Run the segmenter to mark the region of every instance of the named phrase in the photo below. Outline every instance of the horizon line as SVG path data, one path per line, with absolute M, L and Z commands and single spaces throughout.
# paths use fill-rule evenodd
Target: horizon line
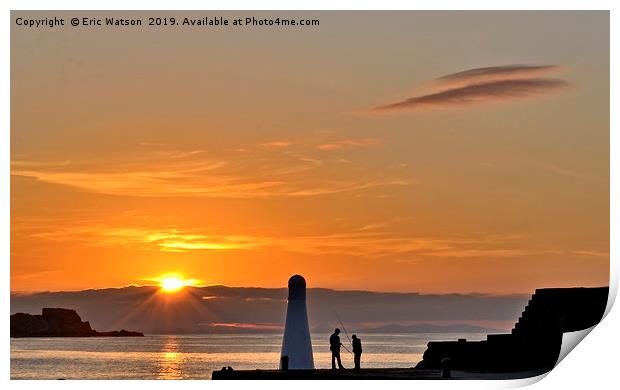
M 410 295 L 414 294 L 428 296 L 440 296 L 454 295 L 477 296 L 491 296 L 495 297 L 518 296 L 530 295 L 539 289 L 566 288 L 594 288 L 609 287 L 609 285 L 604 286 L 562 286 L 564 287 L 552 286 L 538 287 L 531 291 L 525 292 L 501 293 L 498 294 L 486 292 L 452 292 L 438 293 L 415 291 L 385 291 L 354 289 L 346 289 L 342 290 L 326 287 L 308 287 L 307 290 L 326 290 L 338 292 L 362 292 L 380 294 L 391 294 Z M 127 285 L 95 288 L 89 288 L 69 290 L 54 290 L 10 291 L 10 295 L 31 295 L 49 293 L 71 293 L 91 291 L 114 290 L 120 290 L 130 288 L 150 288 L 161 289 L 160 285 L 144 285 L 132 283 Z M 271 287 L 249 286 L 233 286 L 215 283 L 217 284 L 195 285 L 185 286 L 184 288 L 191 288 L 198 289 L 212 287 L 222 287 L 236 289 L 254 289 L 277 290 L 285 290 L 289 287 Z

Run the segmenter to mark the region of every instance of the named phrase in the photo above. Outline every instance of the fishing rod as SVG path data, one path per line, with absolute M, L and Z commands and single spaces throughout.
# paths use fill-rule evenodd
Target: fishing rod
M 352 343 L 351 339 L 349 337 L 345 327 L 340 318 L 336 312 L 334 312 L 335 315 L 344 331 L 346 336 L 350 343 Z M 351 354 L 353 354 L 348 348 L 341 344 L 344 349 Z
M 352 342 L 345 327 L 337 313 L 335 313 L 336 317 L 338 320 L 345 333 L 346 336 L 350 343 L 351 342 Z

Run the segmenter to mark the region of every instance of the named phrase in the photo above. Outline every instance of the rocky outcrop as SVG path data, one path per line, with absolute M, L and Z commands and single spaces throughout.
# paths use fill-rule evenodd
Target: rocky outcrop
M 145 335 L 140 332 L 132 331 L 128 331 L 123 329 L 119 331 L 97 332 L 96 332 L 95 336 L 98 337 L 141 337 Z
M 557 361 L 561 346 L 563 333 L 586 329 L 595 325 L 602 319 L 607 302 L 609 288 L 566 288 L 538 289 L 529 301 L 517 323 L 510 334 L 498 334 L 488 335 L 486 341 L 467 341 L 461 338 L 457 341 L 429 342 L 422 361 L 415 367 L 425 369 L 440 369 L 442 364 L 442 359 L 448 358 L 450 367 L 454 369 L 477 371 L 522 371 L 553 367 Z
M 60 308 L 42 308 L 42 315 L 34 315 L 22 313 L 14 314 L 10 316 L 10 337 L 128 337 L 143 336 L 141 332 L 128 331 L 124 330 L 108 332 L 99 332 L 91 328 L 89 321 L 83 321 L 75 310 Z

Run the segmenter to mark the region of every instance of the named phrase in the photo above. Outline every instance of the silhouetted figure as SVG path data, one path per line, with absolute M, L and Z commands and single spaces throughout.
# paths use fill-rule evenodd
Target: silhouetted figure
M 442 378 L 451 378 L 450 358 L 443 358 L 442 360 L 441 358 Z
M 354 356 L 355 371 L 360 369 L 361 362 L 362 348 L 361 339 L 359 339 L 354 333 L 352 336 L 352 348 Z
M 286 355 L 282 356 L 281 357 L 281 362 L 280 367 L 282 371 L 288 371 L 289 367 L 289 357 Z
M 337 360 L 339 369 L 344 369 L 344 368 L 341 362 L 340 352 L 340 348 L 341 344 L 339 335 L 340 331 L 337 327 L 334 332 L 330 337 L 330 350 L 332 354 L 331 360 L 332 364 L 332 369 L 336 369 L 335 361 Z

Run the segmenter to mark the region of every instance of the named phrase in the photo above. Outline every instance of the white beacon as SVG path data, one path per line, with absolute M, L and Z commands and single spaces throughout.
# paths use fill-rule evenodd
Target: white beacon
M 285 326 L 282 347 L 281 356 L 288 356 L 288 369 L 314 369 L 312 346 L 308 322 L 308 318 L 306 304 L 306 280 L 300 275 L 293 275 L 288 282 L 288 301 Z M 282 370 L 282 360 L 282 358 L 279 365 Z

